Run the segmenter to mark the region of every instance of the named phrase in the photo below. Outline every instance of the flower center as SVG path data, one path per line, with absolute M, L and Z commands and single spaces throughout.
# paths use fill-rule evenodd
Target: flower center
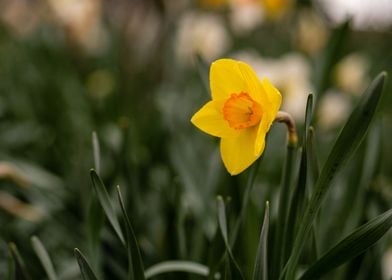
M 260 105 L 256 102 L 245 92 L 242 92 L 238 94 L 235 93 L 231 94 L 230 98 L 226 100 L 223 107 L 223 111 L 224 119 L 228 121 L 230 127 L 237 129 L 241 129 L 253 126 L 259 123 L 262 117 L 263 112 Z

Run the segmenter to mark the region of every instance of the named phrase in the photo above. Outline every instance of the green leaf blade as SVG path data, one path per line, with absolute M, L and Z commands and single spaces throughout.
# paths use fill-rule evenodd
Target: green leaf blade
M 14 264 L 13 267 L 13 275 L 10 275 L 11 279 L 18 280 L 31 280 L 31 278 L 28 272 L 25 264 L 21 256 L 20 255 L 15 243 L 9 243 L 9 250 L 11 254 L 11 258 L 12 258 Z
M 305 272 L 301 277 L 300 280 L 315 279 L 320 279 L 322 275 L 364 252 L 378 241 L 392 226 L 392 209 L 382 214 L 360 227 L 340 242 L 326 253 L 315 263 L 309 268 Z
M 92 134 L 92 142 L 93 150 L 94 166 L 97 173 L 100 174 L 101 164 L 101 158 L 100 147 L 98 137 L 96 132 L 94 131 Z
M 352 113 L 349 118 L 337 139 L 332 149 L 322 170 L 311 198 L 302 220 L 296 237 L 294 243 L 293 250 L 287 268 L 286 279 L 294 279 L 297 266 L 302 249 L 312 225 L 314 219 L 321 205 L 330 186 L 330 184 L 335 175 L 358 147 L 365 135 L 375 114 L 377 106 L 381 98 L 387 73 L 382 72 L 375 78 L 362 96 L 360 101 Z
M 128 264 L 129 268 L 128 279 L 131 280 L 144 280 L 145 276 L 143 264 L 141 257 L 140 250 L 138 245 L 137 240 L 130 222 L 128 215 L 127 215 L 121 192 L 119 186 L 117 188 L 117 192 L 123 216 L 125 222 L 126 234 L 126 241 L 128 253 Z
M 90 170 L 90 174 L 93 184 L 93 186 L 95 190 L 98 197 L 98 199 L 109 221 L 120 240 L 124 245 L 126 243 L 125 242 L 123 234 L 117 217 L 113 207 L 108 193 L 106 188 L 101 179 L 93 168 Z
M 291 251 L 293 244 L 293 237 L 297 228 L 297 222 L 300 218 L 308 202 L 306 190 L 307 186 L 308 165 L 308 145 L 307 145 L 310 134 L 308 133 L 311 121 L 312 116 L 313 104 L 313 95 L 309 93 L 306 106 L 305 121 L 302 143 L 302 148 L 300 161 L 299 166 L 299 170 L 297 182 L 291 196 L 291 200 L 289 204 L 289 208 L 288 217 L 286 223 L 287 224 L 282 247 L 281 264 L 281 268 L 287 260 Z
M 75 257 L 78 263 L 83 280 L 97 280 L 97 278 L 94 273 L 85 257 L 84 256 L 77 247 L 74 250 Z
M 145 275 L 146 279 L 148 279 L 156 276 L 161 274 L 173 272 L 185 272 L 195 274 L 206 277 L 209 273 L 209 268 L 204 265 L 197 263 L 189 261 L 181 261 L 175 260 L 177 261 L 167 261 L 156 264 L 146 269 Z
M 267 280 L 268 278 L 268 243 L 269 221 L 269 203 L 267 200 L 266 204 L 264 218 L 262 227 L 260 235 L 259 243 L 256 255 L 255 263 L 253 273 L 253 280 Z
M 57 280 L 58 278 L 51 260 L 48 253 L 46 249 L 38 237 L 34 236 L 31 239 L 32 246 L 42 265 L 47 275 L 49 280 Z
M 234 267 L 233 274 L 234 272 L 235 278 L 233 279 L 244 279 L 243 275 L 239 266 L 233 255 L 229 241 L 228 237 L 227 226 L 227 222 L 225 206 L 223 199 L 220 195 L 217 197 L 218 215 L 218 223 L 221 234 L 226 247 L 226 251 L 229 257 L 229 266 L 233 265 Z M 226 277 L 232 277 L 230 276 L 226 275 L 228 276 Z

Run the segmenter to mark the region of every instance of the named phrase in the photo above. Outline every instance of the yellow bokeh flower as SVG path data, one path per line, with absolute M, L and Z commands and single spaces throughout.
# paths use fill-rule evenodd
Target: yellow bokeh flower
M 281 95 L 277 89 L 266 79 L 260 81 L 251 67 L 247 64 L 243 62 L 230 59 L 219 59 L 211 64 L 210 73 L 210 84 L 212 100 L 208 102 L 192 117 L 191 122 L 202 131 L 211 135 L 221 138 L 220 147 L 222 159 L 226 168 L 231 175 L 239 174 L 247 168 L 261 156 L 265 146 L 265 137 L 279 109 L 281 102 Z
M 287 12 L 291 7 L 293 3 L 292 2 L 294 1 L 290 0 L 260 0 L 261 3 L 265 11 L 266 15 L 270 18 L 274 19 L 278 18 Z

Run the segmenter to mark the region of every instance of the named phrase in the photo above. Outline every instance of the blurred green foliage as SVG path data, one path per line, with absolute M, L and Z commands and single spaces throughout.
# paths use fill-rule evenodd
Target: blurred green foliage
M 11 257 L 7 243 L 15 243 L 32 279 L 48 279 L 30 241 L 32 235 L 38 236 L 46 248 L 60 279 L 80 279 L 80 272 L 72 250 L 77 247 L 82 250 L 99 279 L 127 279 L 127 252 L 116 237 L 98 204 L 88 172 L 94 165 L 92 131 L 97 132 L 100 149 L 100 169 L 98 173 L 104 182 L 113 201 L 117 201 L 116 185 L 121 186 L 127 212 L 140 248 L 145 268 L 165 260 L 189 260 L 205 264 L 218 227 L 216 196 L 230 197 L 226 205 L 228 227 L 230 232 L 240 212 L 249 171 L 235 177 L 228 176 L 220 160 L 218 142 L 191 126 L 190 117 L 209 97 L 207 79 L 210 57 L 197 48 L 190 63 L 178 57 L 178 33 L 184 23 L 181 18 L 189 13 L 204 13 L 220 17 L 231 43 L 217 55 L 236 57 L 243 51 L 251 50 L 259 56 L 277 60 L 285 54 L 293 52 L 301 56 L 310 68 L 309 82 L 316 91 L 314 116 L 315 146 L 318 162 L 322 166 L 346 118 L 342 117 L 338 125 L 318 128 L 322 117 L 318 114 L 322 98 L 331 89 L 340 90 L 335 78 L 336 64 L 350 53 L 362 53 L 370 62 L 365 78 L 366 83 L 383 69 L 391 74 L 392 62 L 391 48 L 392 44 L 391 30 L 360 31 L 351 28 L 349 23 L 344 31 L 325 20 L 326 43 L 313 53 L 306 52 L 296 44 L 296 26 L 302 15 L 301 11 L 310 9 L 321 18 L 326 18 L 316 5 L 305 1 L 298 1 L 289 14 L 278 20 L 262 22 L 247 32 L 235 32 L 228 8 L 211 9 L 186 2 L 178 5 L 169 1 L 110 1 L 102 3 L 101 12 L 90 16 L 97 17 L 106 35 L 104 42 L 98 40 L 99 50 L 85 48 L 75 35 L 72 24 L 56 21 L 53 10 L 40 10 L 40 21 L 30 33 L 20 32 L 3 16 L 0 31 L 0 279 L 6 277 Z M 392 207 L 391 177 L 392 163 L 391 121 L 392 85 L 390 81 L 384 90 L 384 95 L 374 125 L 353 157 L 334 180 L 323 207 L 317 218 L 318 252 L 325 252 L 359 226 Z M 263 156 L 233 253 L 247 278 L 252 275 L 266 202 L 270 202 L 270 229 L 269 238 L 273 240 L 280 184 L 286 152 L 286 134 L 283 126 L 275 124 L 268 136 L 266 150 Z M 390 234 L 369 250 L 328 275 L 328 279 L 382 279 L 381 259 L 392 247 Z M 202 279 L 182 272 L 162 275 L 155 279 Z M 350 111 L 359 96 L 346 94 Z M 306 263 L 312 249 L 306 246 L 301 262 Z M 113 203 L 114 213 L 121 214 L 120 204 Z M 304 122 L 298 118 L 299 132 Z M 346 32 L 339 39 L 339 32 Z M 89 34 L 82 34 L 87 39 Z

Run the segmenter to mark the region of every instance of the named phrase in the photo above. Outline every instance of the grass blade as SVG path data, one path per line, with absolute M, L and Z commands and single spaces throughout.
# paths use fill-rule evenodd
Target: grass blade
M 140 252 L 138 244 L 132 227 L 129 218 L 127 214 L 119 186 L 117 186 L 117 192 L 123 216 L 125 222 L 126 234 L 126 242 L 128 253 L 128 270 L 129 268 L 128 277 L 129 280 L 144 280 L 145 278 L 144 270 Z
M 58 278 L 51 260 L 47 251 L 42 243 L 38 237 L 34 236 L 31 239 L 32 246 L 40 261 L 47 275 L 49 280 L 57 280 Z
M 306 108 L 305 113 L 305 122 L 304 129 L 302 146 L 305 147 L 307 146 L 308 133 L 309 127 L 310 127 L 313 115 L 313 94 L 309 94 L 307 100 Z
M 335 175 L 354 152 L 362 141 L 370 125 L 371 120 L 375 114 L 377 106 L 381 97 L 387 73 L 383 72 L 376 77 L 362 96 L 360 101 L 350 116 L 333 147 L 322 170 L 311 198 L 309 204 L 301 221 L 298 233 L 295 239 L 291 256 L 289 260 L 287 268 L 286 279 L 294 279 L 299 259 L 302 249 L 317 213 L 320 208 L 322 203 L 329 188 L 331 182 Z
M 227 221 L 226 216 L 225 205 L 222 197 L 218 195 L 217 199 L 218 211 L 218 223 L 221 234 L 226 247 L 226 251 L 228 255 L 229 259 L 229 263 L 234 265 L 234 269 L 233 272 L 235 276 L 234 279 L 244 279 L 241 271 L 239 266 L 234 257 L 229 243 L 227 228 Z
M 100 147 L 98 137 L 96 132 L 94 131 L 92 134 L 92 142 L 93 150 L 94 166 L 97 173 L 98 174 L 100 174 L 100 168 L 101 164 L 100 155 Z
M 268 278 L 268 242 L 269 220 L 269 203 L 267 200 L 265 210 L 264 219 L 260 235 L 259 243 L 256 256 L 253 274 L 253 280 L 267 280 Z
M 84 256 L 77 247 L 74 250 L 75 257 L 78 263 L 81 273 L 83 280 L 97 280 L 97 278 L 94 273 L 89 264 Z
M 94 169 L 90 169 L 90 174 L 93 184 L 95 190 L 99 201 L 109 221 L 120 240 L 124 245 L 126 243 L 125 242 L 123 234 L 118 220 L 115 212 L 111 203 L 109 195 L 106 188 L 103 183 L 101 179 L 95 171 Z
M 307 100 L 305 118 L 305 122 L 302 140 L 302 147 L 299 171 L 297 182 L 292 195 L 290 203 L 288 217 L 286 223 L 287 224 L 285 232 L 281 251 L 282 251 L 280 258 L 280 269 L 287 260 L 291 251 L 293 244 L 293 236 L 295 235 L 297 223 L 301 216 L 308 202 L 306 188 L 307 188 L 308 168 L 308 148 L 307 146 L 309 134 L 308 133 L 312 117 L 313 103 L 313 95 L 309 94 Z
M 314 141 L 315 135 L 314 129 L 311 125 L 308 130 L 307 143 L 307 159 L 309 166 L 309 175 L 310 179 L 309 183 L 310 189 L 309 187 L 310 192 L 310 194 L 313 189 L 313 188 L 319 177 L 319 172 L 320 174 L 318 160 L 314 145 L 315 139 Z
M 22 258 L 19 253 L 18 249 L 14 243 L 9 243 L 9 249 L 14 265 L 13 277 L 11 277 L 11 279 L 18 280 L 31 280 L 31 278 L 27 270 L 24 262 Z
M 89 246 L 89 250 L 88 255 L 91 261 L 91 265 L 98 275 L 100 275 L 100 265 L 102 258 L 102 254 L 100 245 L 101 239 L 101 228 L 103 227 L 105 219 L 104 213 L 99 201 L 98 201 L 95 193 L 93 193 L 87 210 L 86 225 L 87 237 Z
M 320 259 L 309 268 L 305 272 L 301 277 L 300 280 L 315 279 L 320 279 L 322 275 L 364 252 L 381 238 L 392 226 L 392 208 L 389 211 L 385 212 L 367 223 L 363 225 L 356 230 L 323 255 Z
M 209 270 L 207 266 L 197 263 L 189 261 L 166 261 L 154 265 L 146 269 L 145 275 L 146 279 L 148 279 L 164 273 L 175 272 L 185 272 L 195 274 L 206 277 L 209 275 Z

